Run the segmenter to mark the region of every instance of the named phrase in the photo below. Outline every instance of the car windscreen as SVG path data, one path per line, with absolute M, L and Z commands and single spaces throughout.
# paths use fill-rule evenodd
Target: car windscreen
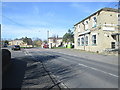
M 14 46 L 17 47 L 21 47 L 19 46 Z

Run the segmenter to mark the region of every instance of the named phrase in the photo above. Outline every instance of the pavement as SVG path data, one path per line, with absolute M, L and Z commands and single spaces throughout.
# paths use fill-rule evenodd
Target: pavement
M 28 55 L 28 53 L 23 49 L 20 51 L 12 51 L 12 50 L 8 48 L 11 52 L 12 56 L 11 62 L 11 66 L 10 67 L 4 75 L 3 74 L 2 81 L 2 88 L 5 89 L 15 88 L 19 89 L 26 88 L 44 88 L 42 89 L 47 88 L 49 90 L 55 88 L 59 90 L 61 89 L 59 88 L 63 88 L 63 86 L 59 84 L 61 83 L 56 80 L 55 79 L 55 78 L 51 76 L 47 70 L 45 69 L 43 64 L 35 58 L 32 56 Z
M 32 49 L 23 49 L 20 51 L 14 51 L 10 50 L 12 55 L 12 66 L 3 78 L 3 88 L 44 88 L 51 89 L 55 88 L 59 89 L 64 88 L 68 89 L 75 88 L 118 88 L 118 57 L 114 56 L 104 55 L 93 54 L 95 53 L 80 52 L 68 49 L 48 49 L 34 48 Z
M 100 54 L 91 52 L 76 50 L 78 49 L 49 49 L 49 51 L 51 51 L 64 54 L 77 57 L 85 58 L 89 58 L 89 60 L 103 62 L 103 63 L 107 63 L 111 64 L 118 65 L 118 56 L 112 55 L 111 53 L 111 55 L 103 53 L 98 53 Z

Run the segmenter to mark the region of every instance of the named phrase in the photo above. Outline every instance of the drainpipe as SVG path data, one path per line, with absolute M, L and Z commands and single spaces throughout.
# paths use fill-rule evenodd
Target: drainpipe
M 119 33 L 118 36 L 118 42 L 120 42 L 119 37 Z
M 85 33 L 84 35 L 84 52 L 85 50 Z
M 90 33 L 89 35 L 89 39 L 88 43 L 89 47 L 89 52 L 90 50 Z

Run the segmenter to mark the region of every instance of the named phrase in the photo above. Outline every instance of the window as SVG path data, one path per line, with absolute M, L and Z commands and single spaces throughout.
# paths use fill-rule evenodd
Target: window
M 80 38 L 78 38 L 78 46 L 80 46 Z
M 88 24 L 88 21 L 86 21 L 86 24 Z
M 105 23 L 105 28 L 106 26 L 106 21 Z
M 86 41 L 86 46 L 88 46 L 88 36 L 86 36 L 85 43 Z
M 92 44 L 95 45 L 96 45 L 96 35 L 92 35 Z
M 120 14 L 118 14 L 118 17 L 120 17 Z
M 80 32 L 80 24 L 78 24 L 78 32 Z
M 78 28 L 80 28 L 80 24 L 79 23 Z
M 84 22 L 81 23 L 84 25 Z
M 96 23 L 97 21 L 96 17 L 95 16 L 94 18 L 93 18 Z
M 81 40 L 81 45 L 84 46 L 84 37 L 82 37 Z
M 85 30 L 88 30 L 88 21 L 85 21 Z
M 111 48 L 114 49 L 115 47 L 115 42 L 111 42 Z
M 96 17 L 93 17 L 93 27 L 96 27 L 97 21 Z
M 84 31 L 85 29 L 85 24 L 86 23 L 82 22 L 83 26 Z

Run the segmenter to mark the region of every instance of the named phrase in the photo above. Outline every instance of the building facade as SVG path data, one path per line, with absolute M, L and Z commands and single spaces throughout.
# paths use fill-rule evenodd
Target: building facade
M 79 49 L 87 51 L 98 52 L 104 52 L 105 50 L 114 49 L 118 49 L 119 44 L 118 44 L 120 41 L 120 35 L 118 27 L 118 11 L 117 9 L 107 8 L 103 8 L 99 10 L 88 17 L 86 18 L 74 25 L 75 30 L 74 31 L 74 37 L 75 49 Z
M 28 44 L 22 41 L 24 40 L 11 40 L 13 41 L 9 41 L 9 45 L 20 45 L 22 47 L 26 47 L 27 45 Z
M 49 48 L 62 46 L 62 39 L 64 38 L 60 37 L 55 37 L 57 38 L 53 37 L 49 37 L 48 40 Z

